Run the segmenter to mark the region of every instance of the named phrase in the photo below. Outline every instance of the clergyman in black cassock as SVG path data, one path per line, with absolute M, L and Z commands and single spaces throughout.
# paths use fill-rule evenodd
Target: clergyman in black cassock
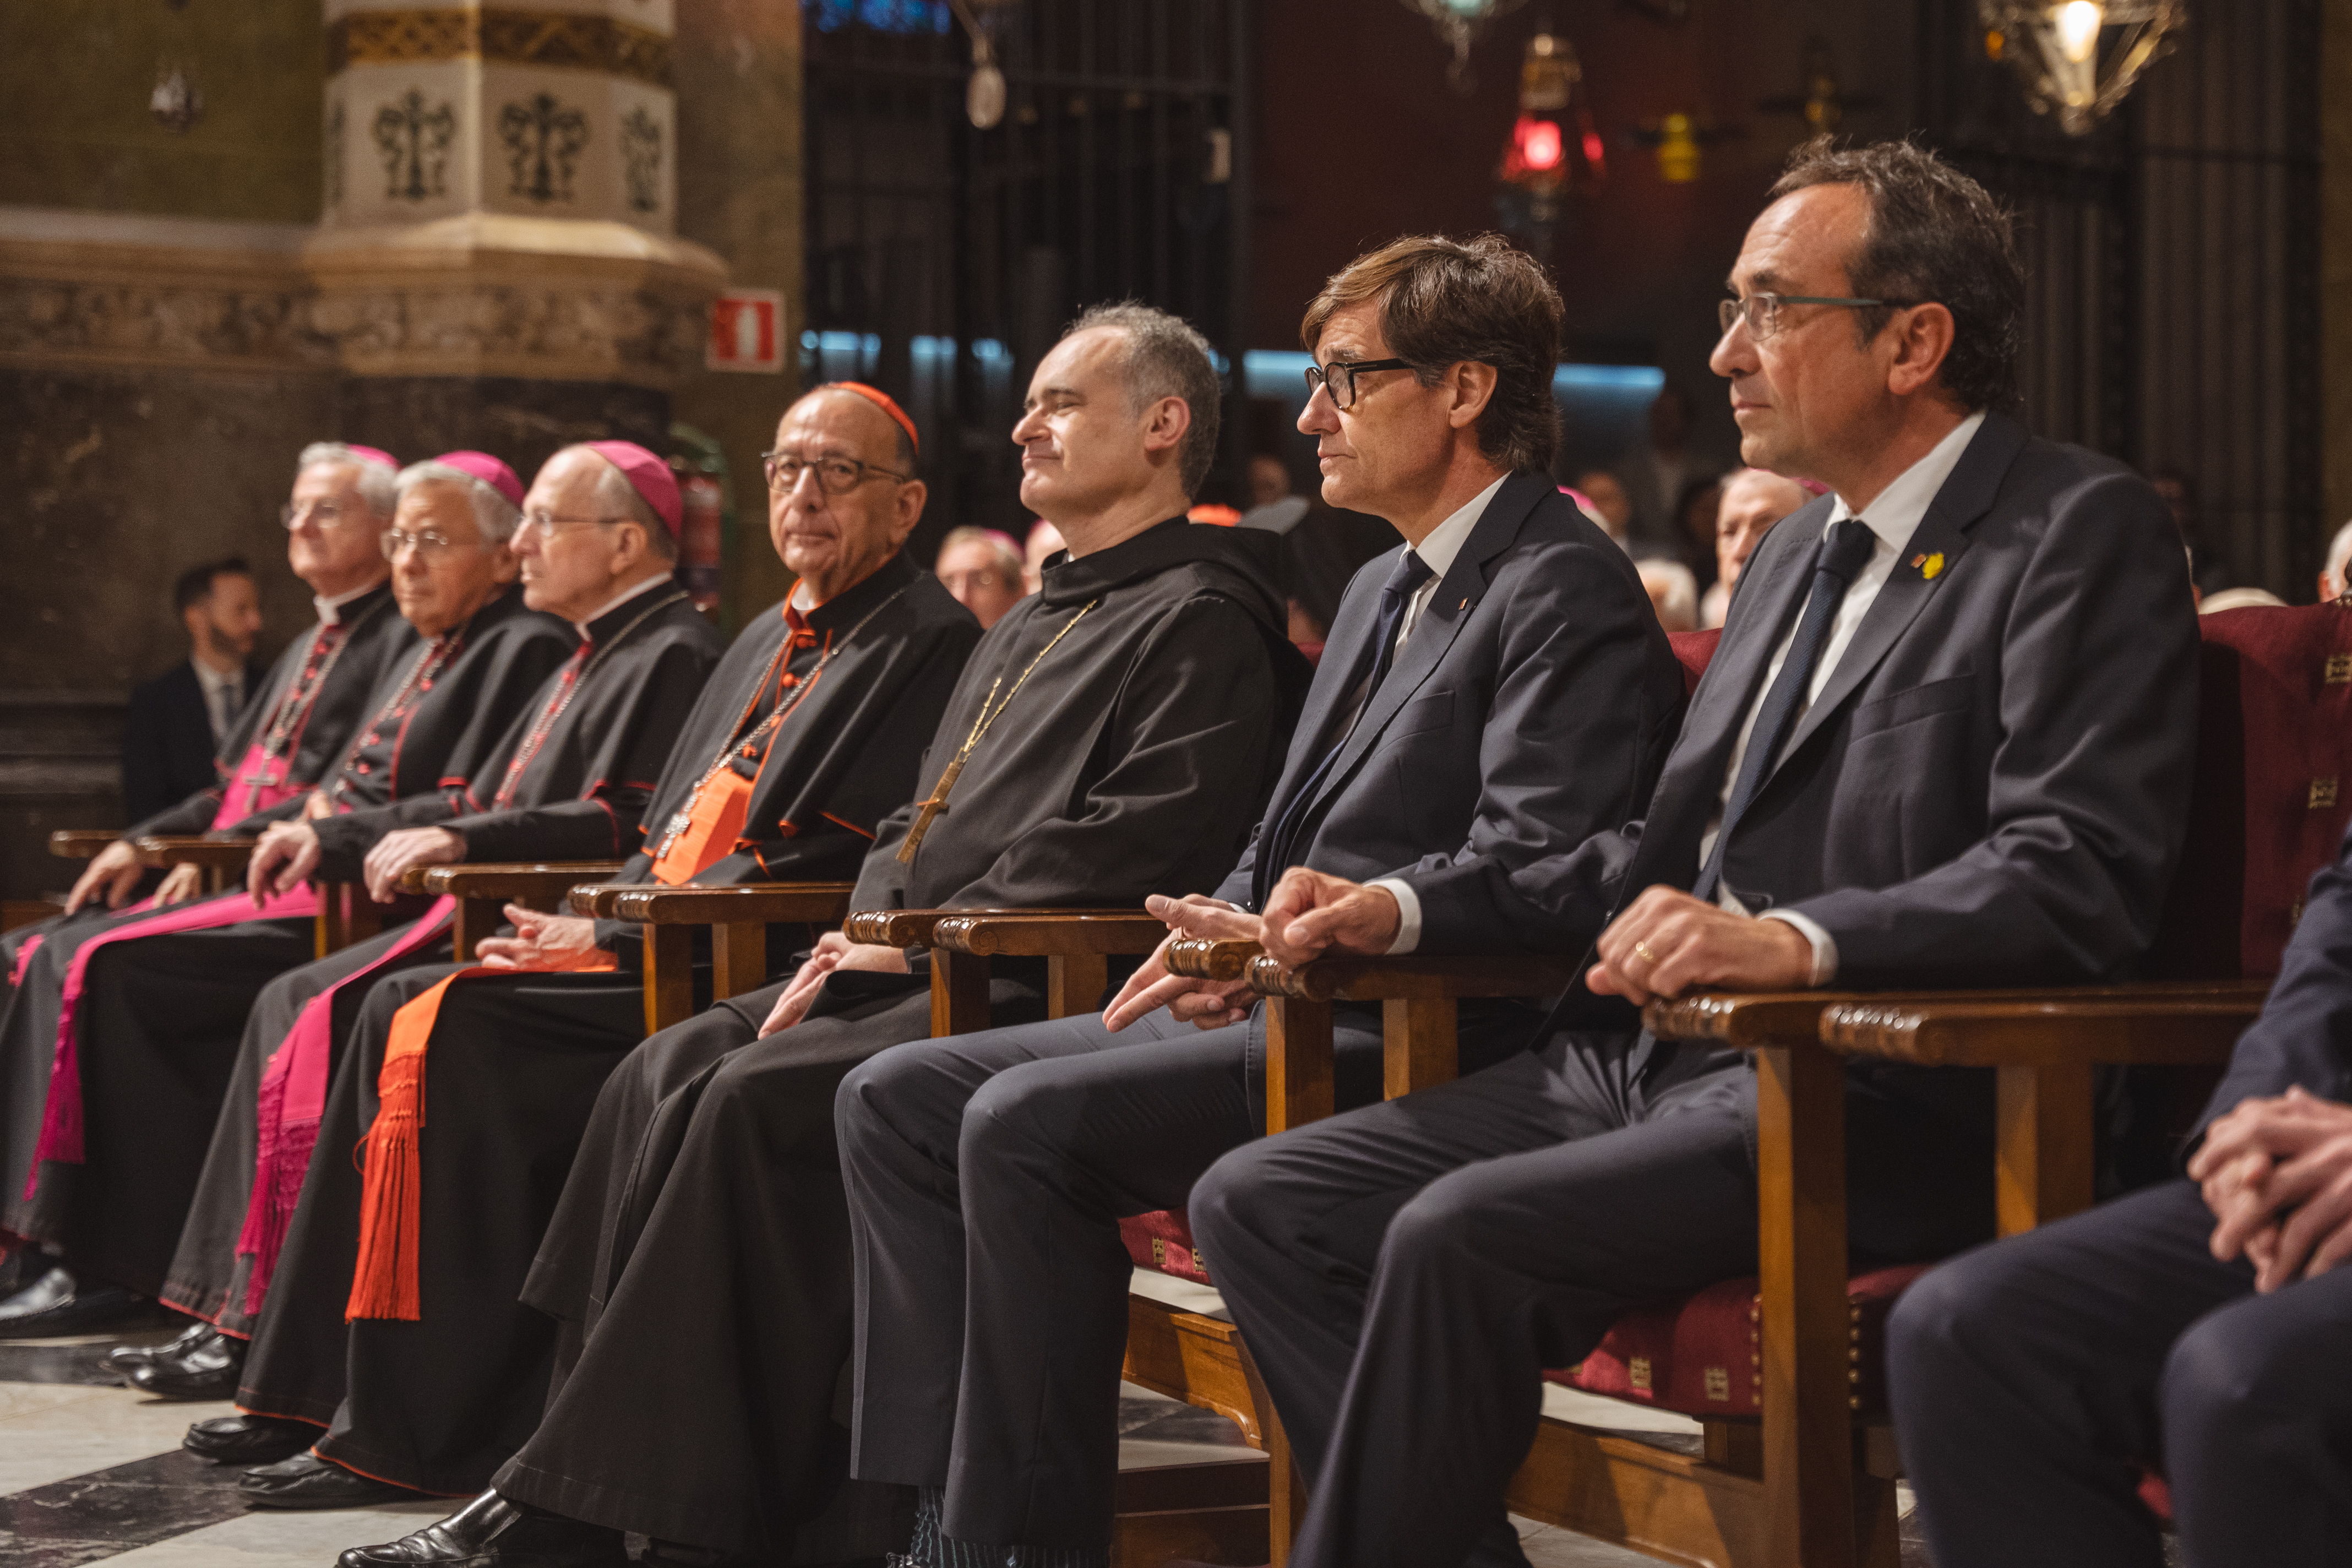
M 1525 1563 L 1504 1514 L 1505 1489 L 1537 1431 L 1541 1369 L 1580 1361 L 1625 1310 L 1756 1271 L 1755 1077 L 1741 1053 L 1591 1026 L 1585 1006 L 1710 986 L 1739 990 L 2085 983 L 2126 973 L 2150 941 L 2184 835 L 2198 714 L 2198 636 L 2177 531 L 2146 481 L 2105 457 L 2037 440 L 1990 405 L 2011 399 L 2024 283 L 2004 217 L 1975 184 L 1907 143 L 1801 153 L 1742 249 L 1714 366 L 1730 380 L 1751 461 L 1821 478 L 1832 493 L 1783 520 L 1759 546 L 1642 822 L 1581 845 L 1556 867 L 1560 883 L 1619 908 L 1535 1050 L 1446 1085 L 1267 1137 L 1220 1160 L 1193 1191 L 1192 1232 L 1263 1375 L 1313 1494 L 1290 1560 L 1303 1568 Z M 1991 1086 L 1984 1071 L 1857 1063 L 1847 1073 L 1849 1241 L 1858 1258 L 1883 1264 L 1934 1259 L 1991 1231 Z M 1878 334 L 1757 291 L 1853 300 L 1864 235 L 1906 225 L 1903 253 L 1935 259 L 1915 297 L 1961 300 L 1894 310 Z
M 616 859 L 635 847 L 654 786 L 720 660 L 717 638 L 689 596 L 665 573 L 650 580 L 646 592 L 619 604 L 586 626 L 572 658 L 550 676 L 485 757 L 455 768 L 441 790 L 319 823 L 321 878 L 357 881 L 366 848 L 388 831 L 435 825 L 460 836 L 470 862 Z M 265 1289 L 255 1286 L 256 1252 L 241 1249 L 256 1175 L 258 1093 L 268 1061 L 311 999 L 407 946 L 412 927 L 404 923 L 277 977 L 261 991 L 247 1017 L 236 1066 L 161 1293 L 163 1301 L 241 1338 L 249 1336 Z M 336 993 L 328 1037 L 337 1056 L 366 988 L 350 984 Z M 446 959 L 447 942 L 418 946 L 407 965 Z
M 1250 940 L 1278 921 L 1286 873 L 1369 879 L 1414 932 L 1384 934 L 1370 952 L 1530 952 L 1590 942 L 1598 912 L 1556 894 L 1543 872 L 1574 846 L 1633 816 L 1655 779 L 1682 705 L 1682 675 L 1629 561 L 1548 479 L 1556 437 L 1548 391 L 1562 307 L 1535 264 L 1499 243 L 1412 239 L 1361 259 L 1317 300 L 1303 333 L 1319 360 L 1339 364 L 1442 359 L 1444 333 L 1389 319 L 1400 295 L 1489 356 L 1444 366 L 1419 388 L 1338 385 L 1310 396 L 1300 428 L 1375 461 L 1340 479 L 1342 505 L 1386 517 L 1410 542 L 1366 565 L 1340 605 L 1286 768 L 1251 846 L 1214 893 L 1222 909 L 1166 910 L 1198 933 Z M 921 1561 L 1099 1559 L 1111 1535 L 1117 1464 L 1116 1406 L 1131 1268 L 1118 1233 L 1119 1217 L 1181 1205 L 1200 1173 L 1263 1122 L 1264 1010 L 1231 1022 L 1233 995 L 1213 987 L 1209 1013 L 1177 1016 L 1147 998 L 1192 991 L 1155 963 L 1131 980 L 1112 1012 L 901 1046 L 846 1077 L 835 1106 L 857 1259 L 855 1475 L 924 1489 L 913 1554 Z M 1342 1005 L 1334 1020 L 1339 1104 L 1379 1098 L 1381 1007 Z M 1522 1049 L 1542 1014 L 1531 1003 L 1470 1007 L 1460 1032 L 1465 1069 Z M 1485 395 L 1476 423 L 1458 420 L 1457 383 Z
M 1897 1303 L 1887 1331 L 1894 1419 L 1928 1542 L 1938 1563 L 2157 1568 L 2168 1558 L 2156 1519 L 2137 1494 L 2148 1469 L 2165 1477 L 2180 1553 L 2197 1565 L 2340 1562 L 2352 1536 L 2352 833 L 2315 878 L 2261 1016 L 2241 1038 L 2200 1125 L 2188 1174 L 1958 1258 L 1919 1280 Z M 2261 1240 L 2214 1257 L 2218 1215 Z M 2252 1150 L 2256 1181 L 2222 1173 Z M 2284 1256 L 2287 1218 L 2306 1250 Z
M 241 889 L 208 900 L 227 923 L 111 942 L 89 963 L 73 1026 L 84 1127 L 82 1160 L 43 1159 L 31 1184 L 45 1105 L 60 1089 L 10 1099 L 0 1173 L 0 1225 L 59 1254 L 68 1268 L 152 1297 L 161 1291 L 253 1003 L 266 983 L 315 954 L 311 915 L 256 918 L 252 897 Z M 483 753 L 570 653 L 573 636 L 562 623 L 525 609 L 520 590 L 506 585 L 464 620 L 415 644 L 386 675 L 338 768 L 318 789 L 335 813 L 373 812 L 404 792 L 437 795 L 453 763 Z M 95 931 L 42 944 L 0 1030 L 9 1079 L 28 1084 L 54 1061 L 68 962 Z M 305 807 L 298 796 L 260 814 L 257 821 L 287 820 Z
M 315 1157 L 261 1318 L 237 1403 L 251 1413 L 331 1426 L 317 1454 L 363 1475 L 431 1492 L 478 1489 L 534 1425 L 555 1351 L 556 1325 L 515 1300 L 601 1084 L 645 1033 L 637 944 L 625 927 L 596 927 L 618 967 L 607 973 L 469 973 L 448 987 L 432 1027 L 417 1274 L 422 1317 L 344 1321 L 354 1288 L 362 1181 L 348 1162 Z M 914 791 L 923 747 L 980 635 L 971 616 L 899 552 L 920 510 L 921 487 L 862 485 L 833 497 L 807 479 L 782 500 L 781 544 L 807 521 L 848 541 L 823 563 L 799 559 L 804 584 L 826 578 L 822 603 L 779 605 L 738 639 L 676 747 L 645 819 L 646 841 L 624 879 L 704 885 L 853 877 L 883 819 Z M 386 979 L 370 992 L 340 1065 L 319 1147 L 348 1149 L 378 1114 L 379 1076 L 397 1010 L 454 971 L 437 964 Z M 820 387 L 787 412 L 782 441 L 805 418 L 824 438 L 847 438 L 859 410 L 889 438 L 872 442 L 877 455 L 891 452 L 896 429 L 859 396 Z M 671 840 L 679 817 L 696 818 L 724 772 L 745 789 L 740 831 L 690 854 L 690 836 Z

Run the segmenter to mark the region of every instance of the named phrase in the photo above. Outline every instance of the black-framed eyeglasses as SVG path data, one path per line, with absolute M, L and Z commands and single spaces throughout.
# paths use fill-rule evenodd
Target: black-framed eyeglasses
M 1343 410 L 1351 408 L 1357 397 L 1357 376 L 1366 373 L 1402 369 L 1417 369 L 1412 362 L 1399 358 L 1363 362 L 1334 361 L 1325 364 L 1308 366 L 1304 373 L 1310 401 L 1318 388 L 1328 391 L 1335 407 Z
M 408 532 L 392 528 L 383 531 L 379 539 L 382 552 L 388 561 L 396 560 L 404 547 L 413 547 L 423 559 L 431 560 L 466 542 L 449 537 L 435 530 Z
M 909 482 L 911 476 L 845 457 L 826 456 L 809 460 L 796 455 L 772 451 L 761 454 L 766 479 L 772 492 L 788 493 L 796 487 L 803 472 L 814 469 L 820 490 L 827 496 L 843 496 L 874 477 L 902 483 Z
M 1916 301 L 1852 298 L 1798 296 L 1757 291 L 1740 299 L 1724 299 L 1717 303 L 1720 333 L 1727 334 L 1744 317 L 1751 340 L 1759 342 L 1767 340 L 1780 330 L 1780 311 L 1786 305 L 1813 305 L 1848 309 L 1885 308 L 1906 308 Z

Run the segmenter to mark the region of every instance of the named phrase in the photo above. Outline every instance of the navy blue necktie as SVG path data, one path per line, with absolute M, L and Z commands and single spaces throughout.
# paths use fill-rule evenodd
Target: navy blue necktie
M 1795 724 L 1848 586 L 1870 558 L 1875 537 L 1857 518 L 1834 523 L 1818 547 L 1811 588 L 1787 656 L 1759 711 L 1712 849 L 1691 892 L 1701 900 L 1714 901 L 1720 883 L 1727 847 L 1738 825 L 1770 774 L 1773 764 Z
M 1400 556 L 1381 591 L 1379 617 L 1370 648 L 1370 659 L 1356 716 L 1360 722 L 1392 663 L 1398 632 L 1413 593 L 1434 574 L 1411 548 Z M 1257 883 L 1260 900 L 1290 864 L 1301 826 L 1352 729 L 1352 724 L 1336 735 L 1316 768 L 1293 795 L 1269 833 L 1262 837 Z M 1353 689 L 1352 679 L 1345 689 Z M 1360 652 L 1359 666 L 1365 660 Z

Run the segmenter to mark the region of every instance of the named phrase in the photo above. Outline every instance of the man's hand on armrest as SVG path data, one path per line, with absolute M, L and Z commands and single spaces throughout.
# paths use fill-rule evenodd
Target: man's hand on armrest
M 316 872 L 322 850 L 315 829 L 306 821 L 273 823 L 266 829 L 252 852 L 247 869 L 247 889 L 256 906 L 264 906 L 271 897 L 291 891 Z
M 135 888 L 142 872 L 134 846 L 127 839 L 118 839 L 93 857 L 69 892 L 64 912 L 73 914 L 94 898 L 102 898 L 108 909 L 120 909 Z
M 2256 1289 L 2264 1293 L 2352 1262 L 2352 1105 L 2318 1099 L 2296 1086 L 2279 1097 L 2247 1100 L 2213 1122 L 2188 1169 L 2218 1219 L 2210 1246 L 2215 1258 L 2225 1262 L 2242 1254 L 2257 1267 Z
M 1183 937 L 1248 941 L 1261 941 L 1261 920 L 1222 900 L 1196 894 L 1179 900 L 1153 894 L 1145 900 L 1147 911 L 1169 925 L 1170 934 L 1128 980 L 1104 1014 L 1105 1028 L 1114 1033 L 1165 1005 L 1177 1019 L 1204 1029 L 1224 1026 L 1247 1016 L 1247 1006 L 1235 1006 L 1236 999 L 1249 994 L 1246 981 L 1219 983 L 1173 974 L 1166 965 L 1167 942 Z
M 836 931 L 823 934 L 807 963 L 803 965 L 758 1031 L 761 1038 L 796 1025 L 805 1015 L 828 974 L 837 968 L 902 973 L 910 972 L 905 952 L 887 946 L 853 943 Z
M 1402 921 L 1397 896 L 1385 888 L 1360 884 L 1296 866 L 1286 872 L 1267 898 L 1262 941 L 1268 953 L 1293 969 L 1330 952 L 1378 957 L 1391 951 Z
M 466 858 L 467 844 L 461 837 L 446 828 L 436 826 L 396 830 L 385 836 L 369 851 L 362 864 L 362 873 L 371 897 L 378 903 L 391 903 L 399 893 L 402 876 L 414 867 L 460 863 Z
M 1598 943 L 1599 962 L 1587 972 L 1586 983 L 1595 994 L 1622 996 L 1637 1005 L 1705 986 L 1752 992 L 1804 990 L 1812 986 L 1815 959 L 1812 944 L 1801 930 L 1783 921 L 1749 918 L 1663 885 L 1647 888 L 1603 932 Z
M 516 936 L 486 938 L 477 945 L 477 962 L 488 968 L 503 971 L 548 973 L 602 967 L 605 962 L 595 942 L 594 921 L 586 918 L 543 913 L 509 902 L 502 911 L 516 931 Z

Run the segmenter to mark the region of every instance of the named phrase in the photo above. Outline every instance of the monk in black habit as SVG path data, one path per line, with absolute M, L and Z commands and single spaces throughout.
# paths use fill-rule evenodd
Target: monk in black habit
M 247 1010 L 261 984 L 312 955 L 310 889 L 289 889 L 260 905 L 232 893 L 137 921 L 118 918 L 60 931 L 34 954 L 0 1029 L 0 1058 L 11 1084 L 0 1154 L 0 1226 L 43 1244 L 96 1278 L 146 1296 L 159 1290 Z M 434 790 L 455 760 L 483 749 L 568 651 L 562 626 L 523 609 L 505 535 L 515 508 L 467 473 L 436 486 L 439 526 L 455 542 L 430 560 L 407 561 L 379 606 L 365 594 L 338 610 L 353 626 L 297 675 L 320 689 L 372 645 L 359 640 L 368 626 L 398 623 L 403 639 L 357 710 L 334 767 L 312 790 L 255 783 L 287 770 L 270 759 L 295 752 L 294 734 L 319 721 L 318 705 L 284 704 L 238 763 L 209 824 L 199 821 L 206 802 L 188 802 L 163 831 L 220 829 L 283 837 L 308 820 L 380 805 L 403 794 Z M 289 512 L 295 532 L 336 553 L 385 560 L 373 512 L 314 496 Z M 481 488 L 503 516 L 476 511 L 462 487 Z M 53 1324 L 31 1318 L 9 1332 L 57 1332 Z
M 597 450 L 574 446 L 544 464 L 514 541 L 529 608 L 572 623 L 578 644 L 490 746 L 453 760 L 440 787 L 368 811 L 321 819 L 274 839 L 252 868 L 257 894 L 315 877 L 365 883 L 380 903 L 394 904 L 399 876 L 412 865 L 475 860 L 617 858 L 634 848 L 651 786 L 720 655 L 715 635 L 673 577 L 676 546 L 672 528 Z M 203 1321 L 166 1348 L 120 1348 L 109 1359 L 134 1388 L 173 1398 L 227 1398 L 235 1393 L 244 1347 L 304 1170 L 332 1058 L 366 989 L 362 974 L 446 958 L 453 909 L 440 904 L 426 915 L 271 980 L 248 1015 L 234 1074 L 202 1170 L 179 1173 L 196 1187 L 162 1298 Z M 402 560 L 430 548 L 431 529 L 407 521 L 412 499 L 432 494 L 435 479 L 467 478 L 440 465 L 420 465 L 404 474 Z M 540 518 L 618 511 L 614 524 L 542 538 Z M 292 1035 L 307 1005 L 331 987 L 337 993 L 299 1042 Z M 254 1205 L 257 1157 L 266 1148 L 266 1194 Z M 526 497 L 510 477 L 509 519 Z
M 699 1562 L 723 1551 L 788 1562 L 841 1488 L 846 1434 L 832 1418 L 849 1335 L 850 1257 L 829 1111 L 833 1086 L 858 1060 L 929 1030 L 927 975 L 895 949 L 854 947 L 831 934 L 792 980 L 727 1003 L 644 1044 L 606 1086 L 524 1296 L 583 1340 L 530 1441 L 483 1496 L 450 1520 L 391 1545 L 346 1552 L 345 1564 L 461 1562 L 488 1543 L 506 1561 L 618 1563 L 624 1531 L 653 1536 L 648 1562 Z M 1014 438 L 1024 448 L 1023 504 L 1058 525 L 1071 551 L 984 638 L 930 742 L 916 797 L 884 824 L 860 874 L 853 908 L 1139 905 L 1148 894 L 1203 891 L 1236 854 L 1276 769 L 1308 671 L 1284 637 L 1286 611 L 1260 537 L 1183 521 L 1213 455 L 1218 389 L 1204 341 L 1171 316 L 1122 305 L 1084 316 L 1038 367 Z M 1005 1022 L 1043 1016 L 1043 964 L 1002 963 L 991 991 L 993 1015 Z M 900 1512 L 878 1508 L 868 1535 L 827 1520 L 824 1553 L 849 1559 L 879 1552 Z
M 313 1166 L 258 1324 L 237 1417 L 191 1433 L 190 1447 L 221 1458 L 283 1456 L 335 1425 L 320 1447 L 255 1481 L 270 1506 L 328 1507 L 398 1492 L 384 1480 L 449 1492 L 478 1489 L 535 1422 L 553 1354 L 554 1324 L 515 1300 L 596 1092 L 614 1066 L 644 1037 L 640 952 L 632 929 L 515 910 L 517 937 L 485 944 L 484 959 L 508 973 L 474 973 L 444 991 L 428 1052 L 429 1131 L 419 1153 L 425 1218 L 408 1268 L 420 1275 L 422 1321 L 369 1319 L 347 1326 L 363 1182 L 346 1155 L 374 1119 L 388 1037 L 398 1009 L 454 971 L 445 964 L 393 978 L 373 988 L 338 1075 Z M 900 553 L 926 500 L 910 420 L 873 389 L 845 384 L 818 388 L 786 411 L 771 459 L 771 537 L 800 584 L 738 639 L 673 752 L 646 817 L 646 840 L 623 880 L 716 886 L 772 880 L 849 879 L 884 817 L 914 792 L 922 751 L 980 633 L 969 613 Z

